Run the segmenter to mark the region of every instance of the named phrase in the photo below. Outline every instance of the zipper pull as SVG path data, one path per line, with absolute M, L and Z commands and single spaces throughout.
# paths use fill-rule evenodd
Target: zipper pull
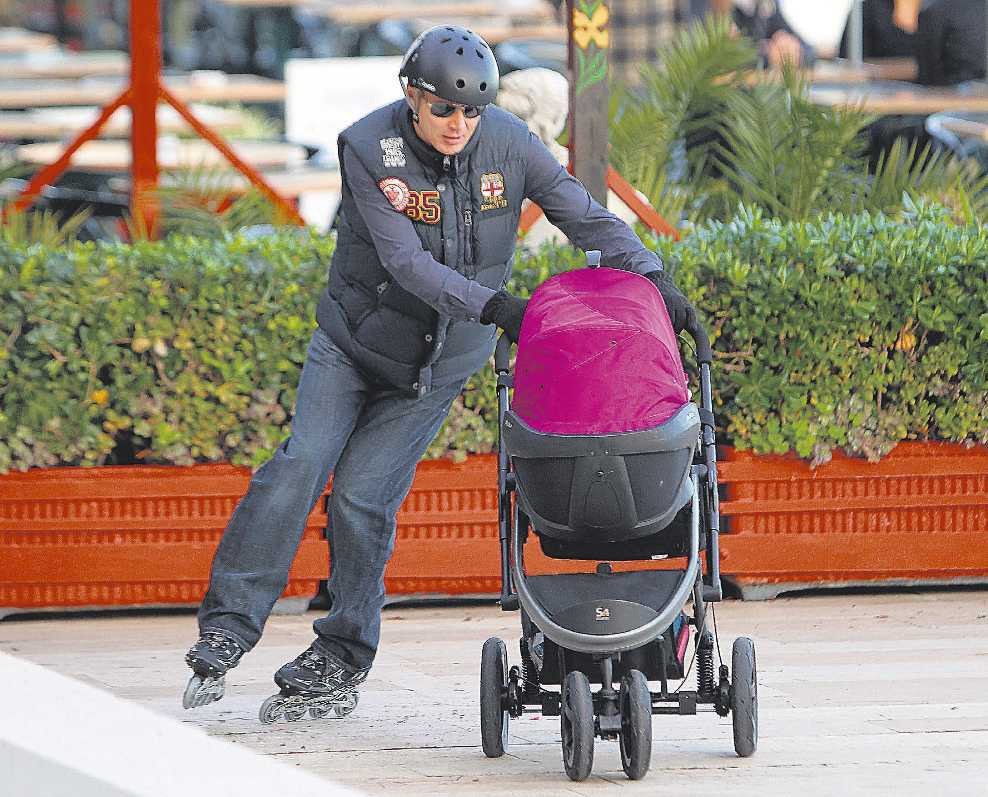
M 451 157 L 448 155 L 444 155 L 443 162 L 443 167 L 444 171 L 449 171 L 451 163 Z
M 468 226 L 472 225 L 472 210 L 467 208 L 464 212 L 464 223 Z

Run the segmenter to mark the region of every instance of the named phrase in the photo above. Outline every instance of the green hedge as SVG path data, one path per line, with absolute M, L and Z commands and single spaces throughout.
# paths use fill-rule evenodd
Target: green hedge
M 288 433 L 297 382 L 333 246 L 332 239 L 286 230 L 270 237 L 211 241 L 173 236 L 163 243 L 79 244 L 57 249 L 0 246 L 0 471 L 38 466 L 144 462 L 179 463 L 222 461 L 258 466 Z M 722 441 L 761 452 L 797 451 L 803 457 L 824 461 L 835 446 L 875 460 L 901 439 L 934 439 L 988 443 L 988 242 L 981 228 L 954 226 L 941 209 L 926 206 L 896 219 L 869 215 L 785 224 L 745 212 L 729 223 L 699 227 L 677 245 L 665 239 L 648 242 L 660 250 L 709 325 L 717 354 L 715 391 Z M 489 366 L 474 378 L 429 451 L 432 457 L 491 451 L 496 432 L 493 380 Z M 524 294 L 553 273 L 582 263 L 582 256 L 566 246 L 522 254 L 511 287 Z
M 704 315 L 717 354 L 716 411 L 734 445 L 763 454 L 792 451 L 817 463 L 827 460 L 834 447 L 876 461 L 905 439 L 988 443 L 988 235 L 980 225 L 956 226 L 945 209 L 932 205 L 917 206 L 906 200 L 908 210 L 896 219 L 869 213 L 788 223 L 764 218 L 760 212 L 742 212 L 729 223 L 713 222 L 694 231 L 681 246 L 659 241 L 657 247 Z

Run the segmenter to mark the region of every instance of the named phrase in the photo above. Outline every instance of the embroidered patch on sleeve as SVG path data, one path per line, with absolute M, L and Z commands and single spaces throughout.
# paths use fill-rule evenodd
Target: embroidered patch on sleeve
M 505 188 L 504 178 L 502 174 L 498 172 L 486 173 L 481 175 L 480 189 L 483 198 L 479 210 L 486 211 L 507 208 L 508 202 L 504 196 Z
M 387 138 L 379 140 L 382 151 L 382 159 L 384 168 L 405 168 L 406 162 L 403 146 L 403 139 L 399 138 Z
M 382 192 L 396 211 L 403 213 L 413 221 L 421 222 L 432 225 L 440 221 L 441 216 L 440 193 L 435 190 L 416 191 L 410 190 L 407 184 L 398 177 L 388 177 L 381 180 L 378 184 Z
M 410 192 L 408 185 L 401 179 L 394 177 L 388 177 L 381 180 L 378 184 L 380 189 L 393 207 L 400 212 L 404 212 L 409 204 Z

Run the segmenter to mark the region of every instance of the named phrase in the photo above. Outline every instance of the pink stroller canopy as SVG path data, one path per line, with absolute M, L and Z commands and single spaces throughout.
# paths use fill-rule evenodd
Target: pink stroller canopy
M 528 304 L 521 329 L 514 374 L 513 412 L 535 431 L 548 434 L 577 435 L 601 435 L 640 431 L 661 425 L 689 400 L 687 382 L 673 329 L 660 293 L 648 279 L 631 272 L 604 267 L 569 271 L 550 278 L 537 289 Z

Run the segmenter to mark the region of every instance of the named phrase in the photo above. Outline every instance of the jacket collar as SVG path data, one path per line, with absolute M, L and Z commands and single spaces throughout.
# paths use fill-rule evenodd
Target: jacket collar
M 411 117 L 412 113 L 405 102 L 401 100 L 402 106 L 397 110 L 398 120 L 398 126 L 402 136 L 418 160 L 428 168 L 440 175 L 445 172 L 456 175 L 458 169 L 476 147 L 482 133 L 483 117 L 462 151 L 455 156 L 447 156 L 439 152 L 420 138 L 415 130 Z

